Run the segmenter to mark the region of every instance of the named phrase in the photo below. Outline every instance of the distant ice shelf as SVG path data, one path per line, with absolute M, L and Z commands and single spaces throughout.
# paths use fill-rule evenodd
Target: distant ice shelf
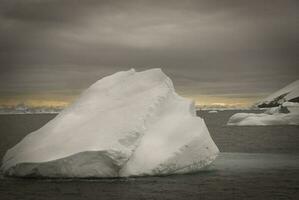
M 15 106 L 0 106 L 0 115 L 11 114 L 56 114 L 62 111 L 64 109 L 61 107 L 35 107 L 29 106 L 25 104 L 19 104 Z

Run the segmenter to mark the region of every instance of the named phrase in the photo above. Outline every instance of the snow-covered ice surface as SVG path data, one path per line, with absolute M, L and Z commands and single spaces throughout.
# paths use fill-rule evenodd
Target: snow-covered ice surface
M 227 124 L 227 125 L 246 126 L 252 126 L 273 125 L 299 125 L 299 114 L 297 113 L 291 113 L 287 114 L 283 113 L 273 114 L 267 114 L 263 113 L 259 114 L 251 113 L 237 113 L 232 116 L 229 120 Z
M 257 105 L 257 106 L 262 107 L 271 107 L 280 105 L 285 102 L 287 101 L 294 102 L 299 102 L 299 80 L 295 81 L 283 88 L 273 93 L 264 99 L 258 102 Z
M 257 114 L 255 113 L 237 113 L 230 117 L 228 121 L 227 125 L 246 126 L 265 125 L 299 125 L 299 104 L 297 103 L 286 102 L 281 106 L 275 107 L 267 109 L 264 113 Z
M 7 151 L 3 159 L 2 170 L 6 175 L 23 176 L 68 177 L 117 177 L 128 176 L 161 175 L 194 172 L 210 164 L 216 157 L 219 151 L 210 135 L 203 119 L 196 117 L 194 103 L 176 94 L 171 80 L 159 69 L 153 69 L 141 72 L 136 72 L 132 70 L 117 73 L 99 80 L 90 87 L 70 106 L 41 128 L 31 133 L 15 146 Z

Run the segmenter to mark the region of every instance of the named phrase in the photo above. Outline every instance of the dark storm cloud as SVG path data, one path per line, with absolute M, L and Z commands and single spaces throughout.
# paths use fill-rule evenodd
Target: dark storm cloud
M 174 79 L 175 85 L 181 93 L 188 95 L 200 94 L 253 95 L 271 92 L 298 78 L 298 36 L 299 32 L 298 23 L 298 4 L 296 0 L 286 0 L 248 1 L 238 0 L 213 1 L 116 1 L 34 0 L 20 1 L 13 0 L 1 1 L 0 10 L 0 64 L 1 68 L 0 91 L 4 95 L 16 93 L 31 93 L 43 91 L 56 92 L 78 91 L 87 86 L 94 81 L 108 74 L 121 70 L 126 70 L 133 67 L 138 70 L 154 67 L 160 67 Z

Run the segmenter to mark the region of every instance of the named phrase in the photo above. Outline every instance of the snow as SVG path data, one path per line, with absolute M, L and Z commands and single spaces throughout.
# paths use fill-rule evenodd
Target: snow
M 274 125 L 299 125 L 299 115 L 298 113 L 292 114 L 294 113 L 288 114 L 282 114 L 284 113 L 271 115 L 263 113 L 259 114 L 251 113 L 237 113 L 230 118 L 227 124 L 227 125 L 246 126 L 253 126 Z
M 257 106 L 262 107 L 271 107 L 280 105 L 285 102 L 287 101 L 294 102 L 296 101 L 297 103 L 299 100 L 299 80 L 298 80 L 296 81 L 295 81 L 285 87 L 270 95 L 264 99 L 257 103 Z
M 171 80 L 159 69 L 154 69 L 138 72 L 132 69 L 128 71 L 119 72 L 98 81 L 92 85 L 70 106 L 41 128 L 29 134 L 25 138 L 12 148 L 8 150 L 3 159 L 2 169 L 6 175 L 19 176 L 66 177 L 119 177 L 187 173 L 197 171 L 211 163 L 216 157 L 219 151 L 211 137 L 203 119 L 196 117 L 196 112 L 194 102 L 179 96 L 175 91 Z
M 273 125 L 299 125 L 299 105 L 298 102 L 296 107 L 293 103 L 292 106 L 282 106 L 270 108 L 268 109 L 263 113 L 255 114 L 257 113 L 237 113 L 230 117 L 228 121 L 227 125 L 246 126 L 252 126 Z

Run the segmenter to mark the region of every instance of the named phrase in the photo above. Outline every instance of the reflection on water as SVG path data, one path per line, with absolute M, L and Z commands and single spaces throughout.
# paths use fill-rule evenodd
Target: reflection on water
M 2 177 L 0 181 L 0 189 L 1 199 L 42 199 L 80 199 L 139 199 L 231 199 L 297 199 L 299 188 L 298 182 L 299 178 L 299 155 L 275 154 L 259 154 L 237 153 L 221 153 L 215 162 L 208 168 L 200 172 L 194 174 L 176 175 L 161 177 L 146 177 L 132 178 L 110 179 L 27 179 Z
M 299 155 L 277 154 L 255 153 L 220 153 L 216 160 L 208 167 L 192 175 L 217 172 L 236 174 L 240 173 L 257 172 L 265 172 L 268 170 L 299 170 Z M 136 177 L 134 178 L 123 178 L 117 179 L 113 178 L 107 179 L 94 179 L 90 178 L 86 179 L 74 179 L 80 181 L 110 181 L 117 180 L 119 181 L 124 180 L 128 181 L 130 180 L 141 179 Z M 3 176 L 2 172 L 0 170 L 0 177 L 3 181 L 3 179 L 17 179 L 15 178 L 7 177 Z M 49 179 L 47 180 L 64 181 L 69 181 L 73 179 Z M 149 177 L 141 177 L 144 178 L 151 178 Z M 178 176 L 184 176 L 183 174 Z M 45 178 L 40 180 L 46 180 Z
M 265 172 L 268 170 L 299 170 L 299 155 L 277 154 L 255 153 L 220 153 L 216 160 L 208 167 L 195 174 L 209 173 L 210 174 L 213 172 L 231 173 L 235 173 L 235 174 L 239 173 L 256 172 Z M 76 179 L 83 181 L 111 181 L 115 179 L 96 179 L 89 178 L 87 179 Z M 13 179 L 15 178 L 7 177 L 3 176 L 2 172 L 0 170 L 0 177 L 3 181 L 3 179 Z M 64 181 L 69 181 L 73 179 L 49 179 L 47 180 Z M 137 178 L 121 178 L 116 180 L 120 181 L 123 180 L 134 180 Z M 143 178 L 148 178 L 147 176 Z
M 210 167 L 209 170 L 213 170 L 224 171 L 231 170 L 235 172 L 240 171 L 264 170 L 268 170 L 291 169 L 299 169 L 299 155 L 278 154 L 248 153 L 220 153 L 219 157 L 215 161 Z

